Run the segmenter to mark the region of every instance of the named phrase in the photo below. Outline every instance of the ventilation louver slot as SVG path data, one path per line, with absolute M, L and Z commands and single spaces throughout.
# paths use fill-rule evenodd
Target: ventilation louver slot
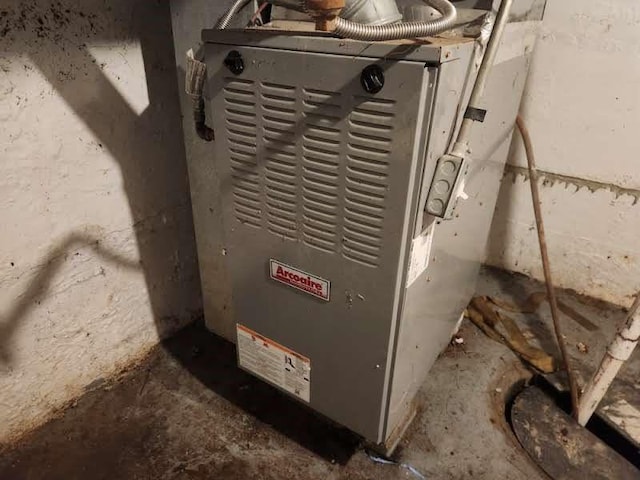
M 296 94 L 295 87 L 285 85 L 269 83 L 260 83 L 260 99 L 262 110 L 262 140 L 265 146 L 264 159 L 264 180 L 266 200 L 267 229 L 278 236 L 294 240 L 298 238 L 297 217 L 297 193 L 298 189 L 296 160 L 297 142 L 295 134 L 296 116 Z
M 226 124 L 233 189 L 235 217 L 242 223 L 259 228 L 264 227 L 281 238 L 302 242 L 309 247 L 333 254 L 337 253 L 349 260 L 370 267 L 378 267 L 381 258 L 385 210 L 390 171 L 390 159 L 396 106 L 394 101 L 346 96 L 336 92 L 297 88 L 289 85 L 233 79 L 228 79 L 224 91 Z
M 318 90 L 303 89 L 303 107 L 305 126 L 303 137 L 302 173 L 303 209 L 303 241 L 309 246 L 332 253 L 337 251 L 338 245 L 337 218 L 339 214 L 339 193 L 338 182 L 340 163 L 341 139 L 341 130 L 335 126 L 342 115 L 340 94 Z
M 395 102 L 375 99 L 359 99 L 349 118 L 349 124 L 344 221 L 342 245 L 343 256 L 351 260 L 373 267 L 378 265 L 382 246 L 382 235 L 384 223 L 385 205 L 389 173 L 393 123 Z
M 262 214 L 260 192 L 260 176 L 258 172 L 256 158 L 256 144 L 257 128 L 255 106 L 254 82 L 246 80 L 233 79 L 227 81 L 224 91 L 226 126 L 229 145 L 229 154 L 233 186 L 234 208 L 236 218 L 241 222 L 247 225 L 260 228 L 262 221 Z

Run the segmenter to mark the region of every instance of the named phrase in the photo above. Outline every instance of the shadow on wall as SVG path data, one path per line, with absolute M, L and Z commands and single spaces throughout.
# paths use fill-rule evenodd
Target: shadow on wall
M 37 0 L 17 2 L 0 2 L 0 40 L 4 56 L 27 56 L 67 105 L 94 135 L 119 166 L 132 217 L 140 259 L 134 263 L 100 246 L 100 239 L 74 232 L 52 247 L 23 295 L 8 310 L 8 317 L 0 319 L 0 364 L 10 362 L 9 346 L 23 319 L 38 299 L 46 297 L 50 284 L 66 254 L 80 246 L 90 246 L 99 257 L 129 269 L 141 269 L 144 275 L 157 328 L 161 336 L 166 336 L 185 324 L 201 311 L 200 291 L 179 105 L 169 8 L 169 2 L 138 0 L 119 0 L 114 2 L 65 0 L 52 2 Z M 89 50 L 91 45 L 126 45 L 140 42 L 146 76 L 149 104 L 141 114 L 135 112 L 104 73 L 105 64 L 99 64 Z M 26 64 L 19 67 L 32 68 Z
M 11 341 L 13 334 L 17 331 L 21 319 L 25 317 L 35 304 L 35 300 L 43 296 L 47 291 L 47 287 L 62 265 L 68 253 L 82 247 L 88 247 L 99 257 L 105 261 L 132 270 L 140 270 L 139 261 L 133 261 L 101 246 L 98 238 L 88 234 L 72 233 L 66 237 L 49 251 L 46 262 L 40 269 L 31 282 L 19 301 L 13 305 L 0 327 L 0 362 L 11 363 L 11 353 L 7 347 L 7 343 Z

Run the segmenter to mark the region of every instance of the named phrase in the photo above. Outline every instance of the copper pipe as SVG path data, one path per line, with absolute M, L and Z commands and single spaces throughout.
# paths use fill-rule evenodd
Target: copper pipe
M 578 419 L 579 400 L 578 385 L 570 364 L 569 356 L 560 325 L 558 307 L 552 277 L 547 247 L 538 188 L 538 177 L 532 142 L 527 128 L 522 117 L 518 115 L 516 119 L 516 124 L 524 143 L 529 173 L 529 179 L 533 204 L 544 274 L 546 287 L 556 338 L 561 354 L 569 385 L 571 399 L 572 415 L 574 419 Z
M 323 31 L 331 31 L 335 30 L 336 20 L 341 11 L 345 6 L 345 0 L 306 0 L 306 10 L 309 15 L 314 18 L 316 25 L 316 30 Z

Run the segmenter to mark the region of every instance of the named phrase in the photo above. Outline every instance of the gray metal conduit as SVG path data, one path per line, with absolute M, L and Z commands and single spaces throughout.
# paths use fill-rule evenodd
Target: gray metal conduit
M 491 35 L 484 54 L 468 103 L 467 111 L 470 109 L 479 109 L 486 85 L 498 51 L 505 30 L 508 22 L 511 10 L 513 4 L 513 0 L 502 0 L 499 7 L 495 23 L 491 31 Z M 472 127 L 475 121 L 465 114 L 451 153 L 455 155 L 463 157 L 468 154 L 469 144 Z
M 220 19 L 216 25 L 216 29 L 226 29 L 233 18 L 243 7 L 252 0 L 236 0 L 234 3 Z

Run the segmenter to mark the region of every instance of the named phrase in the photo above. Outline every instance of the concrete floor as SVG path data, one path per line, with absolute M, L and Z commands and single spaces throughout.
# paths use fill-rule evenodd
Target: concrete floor
M 156 348 L 143 364 L 125 373 L 116 381 L 105 383 L 95 382 L 75 405 L 59 417 L 25 437 L 19 444 L 0 448 L 0 480 L 61 479 L 326 479 L 391 479 L 418 478 L 405 467 L 377 464 L 365 454 L 357 437 L 315 416 L 306 408 L 236 368 L 234 347 L 209 333 L 198 323 Z M 403 439 L 396 456 L 400 463 L 410 464 L 428 479 L 489 479 L 534 480 L 546 478 L 517 444 L 505 420 L 504 407 L 512 386 L 531 375 L 509 350 L 487 338 L 466 321 L 459 332 L 465 343 L 451 345 L 438 359 L 419 395 L 419 414 Z M 566 293 L 562 297 L 598 325 L 598 330 L 586 334 L 584 328 L 565 318 L 570 347 L 581 341 L 594 343 L 588 355 L 571 348 L 576 359 L 599 356 L 621 313 L 615 309 Z M 510 300 L 521 299 L 543 287 L 522 277 L 489 270 L 482 274 L 478 292 Z M 544 306 L 538 314 L 515 316 L 537 338 L 549 338 L 548 309 Z M 638 355 L 623 375 L 636 376 L 640 365 Z M 555 348 L 551 342 L 542 342 L 552 352 Z

